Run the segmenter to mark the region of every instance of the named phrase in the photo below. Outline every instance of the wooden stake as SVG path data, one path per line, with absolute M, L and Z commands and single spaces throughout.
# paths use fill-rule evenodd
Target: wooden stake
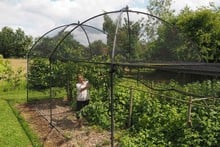
M 131 127 L 132 115 L 133 99 L 133 89 L 134 88 L 130 87 L 130 101 L 129 110 L 129 114 L 128 127 Z
M 192 98 L 190 95 L 189 99 L 188 108 L 188 113 L 187 122 L 189 127 L 192 127 L 191 115 L 192 105 Z

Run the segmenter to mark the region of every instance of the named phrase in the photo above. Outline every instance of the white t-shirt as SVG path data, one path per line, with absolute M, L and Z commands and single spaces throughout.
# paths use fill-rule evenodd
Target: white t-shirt
M 81 89 L 86 87 L 86 86 L 88 82 L 89 81 L 85 81 L 82 83 L 78 83 L 76 84 L 77 92 L 77 101 L 85 101 L 90 99 L 90 97 L 88 89 L 86 89 L 80 92 Z

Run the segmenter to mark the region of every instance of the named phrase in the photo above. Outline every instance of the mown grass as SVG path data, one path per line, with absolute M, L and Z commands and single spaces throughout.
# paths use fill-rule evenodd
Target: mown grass
M 19 112 L 15 109 L 15 105 L 21 103 L 25 103 L 26 101 L 26 91 L 25 87 L 21 87 L 18 89 L 11 90 L 5 91 L 0 90 L 0 146 L 3 147 L 15 147 L 38 146 L 42 146 L 36 134 L 33 133 L 33 130 L 30 129 L 27 122 L 20 116 Z M 1 87 L 3 83 L 1 83 L 0 89 L 3 88 Z
M 0 146 L 30 146 L 31 144 L 30 140 L 29 140 L 17 119 L 13 112 L 8 103 L 8 101 L 4 100 L 1 99 L 0 102 L 0 123 Z
M 31 130 L 27 123 L 22 117 L 16 108 L 16 105 L 21 103 L 25 103 L 27 102 L 26 97 L 26 81 L 25 77 L 26 71 L 26 60 L 24 59 L 2 59 L 4 60 L 0 60 L 1 62 L 1 68 L 4 68 L 1 70 L 0 85 L 0 147 L 23 147 L 38 146 L 42 146 L 36 134 L 33 133 L 33 130 Z M 21 74 L 17 74 L 17 71 L 21 68 L 22 72 Z M 7 72 L 3 71 L 7 69 Z M 13 72 L 10 71 L 12 68 Z M 8 75 L 3 75 L 6 74 Z
M 27 101 L 27 95 L 26 82 L 22 81 L 20 86 L 15 88 L 12 88 L 10 83 L 9 83 L 2 81 L 0 83 L 0 147 L 12 147 L 17 146 L 15 147 L 38 146 L 42 146 L 36 134 L 30 128 L 28 124 L 22 117 L 18 111 L 15 106 L 18 104 L 26 103 Z M 29 101 L 39 100 L 44 99 L 48 99 L 50 96 L 50 89 L 46 89 L 41 91 L 33 90 L 29 90 Z M 65 94 L 65 90 L 63 89 L 57 88 L 53 88 L 52 93 L 53 97 L 55 98 L 59 98 L 64 96 Z

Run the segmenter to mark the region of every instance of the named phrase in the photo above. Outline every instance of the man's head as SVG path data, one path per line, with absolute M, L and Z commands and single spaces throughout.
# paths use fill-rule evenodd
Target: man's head
M 79 82 L 82 83 L 84 81 L 84 77 L 80 74 L 78 74 L 78 78 L 77 76 Z

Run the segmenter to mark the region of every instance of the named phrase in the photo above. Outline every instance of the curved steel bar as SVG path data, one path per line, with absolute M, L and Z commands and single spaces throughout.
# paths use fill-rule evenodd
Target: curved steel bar
M 40 43 L 40 40 L 50 33 L 53 32 L 53 31 L 58 29 L 64 27 L 62 31 L 65 31 L 69 26 L 78 25 L 78 23 L 69 23 L 71 24 L 62 25 L 54 28 L 45 33 L 34 43 L 29 51 L 28 50 L 27 57 L 27 77 L 26 75 L 27 81 L 27 87 L 29 87 L 29 81 L 28 83 L 29 76 L 28 72 L 30 67 L 29 66 L 29 61 L 31 52 L 33 52 L 35 47 L 38 43 L 39 41 Z M 105 34 L 107 33 L 102 30 L 93 26 L 88 25 L 84 24 L 81 26 L 89 27 L 94 29 L 104 34 Z M 28 89 L 30 88 L 27 88 L 27 92 L 26 93 L 27 97 L 27 101 L 29 101 L 29 91 Z M 87 37 L 88 39 L 88 36 Z
M 27 56 L 29 59 L 29 56 L 32 51 L 39 41 L 43 38 L 48 34 L 53 31 L 60 28 L 65 27 L 63 30 L 64 30 L 69 26 L 73 25 L 77 25 L 77 23 L 70 23 L 72 24 L 67 24 L 56 27 L 43 34 L 32 46 L 30 50 L 28 51 Z
M 127 17 L 128 21 L 127 19 L 128 25 L 128 38 L 129 42 L 128 45 L 129 49 L 129 53 L 132 53 L 131 52 L 131 42 L 130 44 L 131 40 L 131 33 L 130 22 L 129 24 L 130 20 L 130 19 L 128 11 L 127 10 Z M 128 6 L 126 7 L 127 9 L 128 10 Z M 130 58 L 130 54 L 129 55 L 129 60 Z
M 83 26 L 84 25 L 80 25 L 81 30 L 82 29 L 86 36 L 88 42 L 88 46 L 90 51 L 90 56 L 92 56 L 91 45 L 89 37 L 86 31 Z
M 27 90 L 26 94 L 27 92 L 27 101 L 29 101 L 29 81 L 28 83 L 29 75 L 29 67 L 30 69 L 29 64 L 30 54 L 33 50 L 34 48 L 41 39 L 51 32 L 57 29 L 64 27 L 64 29 L 62 30 L 64 30 L 69 26 L 74 24 L 75 23 L 70 23 L 72 24 L 63 25 L 56 27 L 43 34 L 33 45 L 31 48 L 27 53 L 27 76 L 26 74 L 27 82 L 27 88 L 28 86 Z
M 94 29 L 102 33 L 107 35 L 107 32 L 104 31 L 100 29 L 90 25 L 84 24 L 82 25 L 85 27 L 89 27 Z
M 120 25 L 123 12 L 123 8 L 120 12 L 119 16 L 118 17 L 115 31 L 113 43 L 112 53 L 111 60 L 112 64 L 114 62 L 115 50 L 117 37 L 119 26 Z
M 114 75 L 115 67 L 113 63 L 114 62 L 115 50 L 117 37 L 119 26 L 120 25 L 123 12 L 123 9 L 122 9 L 119 14 L 117 21 L 114 37 L 112 51 L 111 59 L 110 74 L 110 104 L 109 108 L 110 108 L 111 126 L 111 147 L 115 146 L 114 145 L 114 133 L 115 127 L 114 123 L 115 125 L 114 116 L 114 99 L 115 101 L 114 96 Z
M 116 13 L 125 12 L 130 13 L 128 12 L 134 13 L 146 15 L 153 17 L 169 25 L 169 26 L 173 26 L 173 27 L 175 26 L 161 18 L 151 14 L 145 12 L 130 10 L 122 9 L 120 10 L 113 11 L 107 12 L 105 12 L 101 14 L 96 15 L 92 17 L 91 17 L 79 24 L 68 32 L 58 43 L 51 54 L 49 58 L 51 59 L 51 58 L 58 48 L 65 38 L 73 31 L 81 25 L 82 25 L 87 22 L 91 20 L 104 15 Z
M 27 60 L 30 56 L 30 54 L 34 49 L 34 48 L 40 40 L 50 33 L 53 32 L 53 31 L 63 27 L 65 28 L 61 31 L 67 30 L 66 29 L 70 26 L 74 26 L 75 25 L 76 26 L 80 23 L 69 23 L 71 24 L 67 24 L 56 27 L 43 34 L 32 46 L 30 50 L 28 51 L 27 56 Z M 87 27 L 88 27 L 96 30 L 104 34 L 106 34 L 108 33 L 100 29 L 90 25 L 84 24 L 81 25 Z

